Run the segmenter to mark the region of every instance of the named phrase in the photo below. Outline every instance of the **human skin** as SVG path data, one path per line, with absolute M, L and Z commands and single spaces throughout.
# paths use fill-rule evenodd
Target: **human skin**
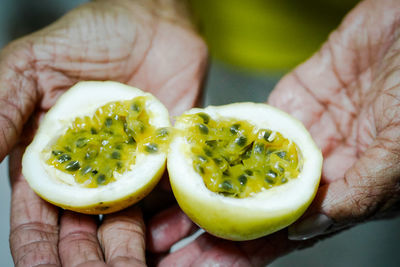
M 203 42 L 193 32 L 183 14 L 169 1 L 121 1 L 95 1 L 78 9 L 44 30 L 16 41 L 3 50 L 0 55 L 0 159 L 11 151 L 10 165 L 12 186 L 11 250 L 17 266 L 42 264 L 74 266 L 119 265 L 144 265 L 144 224 L 137 206 L 113 215 L 106 216 L 101 224 L 94 217 L 62 211 L 38 198 L 30 189 L 20 173 L 20 158 L 25 145 L 32 134 L 38 119 L 54 102 L 61 93 L 79 80 L 114 80 L 127 83 L 153 93 L 164 102 L 174 115 L 194 105 L 198 96 L 206 58 L 206 49 Z M 302 219 L 288 230 L 290 239 L 310 239 L 306 241 L 288 240 L 286 230 L 254 241 L 230 242 L 205 234 L 186 247 L 174 253 L 166 254 L 171 245 L 193 231 L 195 227 L 176 206 L 157 214 L 147 225 L 147 247 L 153 257 L 160 256 L 160 266 L 179 266 L 212 264 L 246 266 L 263 266 L 291 250 L 312 244 L 319 238 L 367 220 L 397 214 L 399 196 L 400 152 L 398 68 L 399 64 L 399 2 L 392 0 L 373 1 L 368 0 L 357 6 L 313 57 L 282 79 L 270 97 L 269 102 L 291 113 L 305 124 L 321 148 L 325 158 L 321 184 L 315 201 Z
M 223 240 L 204 234 L 189 245 L 175 252 L 163 255 L 159 262 L 159 266 L 192 266 L 218 264 L 218 266 L 264 266 L 278 257 L 296 249 L 311 245 L 321 238 L 325 238 L 339 231 L 369 220 L 394 216 L 398 214 L 400 194 L 400 50 L 400 2 L 392 0 L 373 1 L 367 0 L 362 2 L 350 12 L 317 53 L 286 76 L 280 81 L 270 96 L 268 102 L 290 113 L 302 121 L 309 130 L 324 155 L 322 179 L 316 198 L 304 216 L 287 230 L 281 231 L 272 235 L 252 241 L 234 242 Z M 149 225 L 149 249 L 155 253 L 165 253 L 173 243 L 192 232 L 193 227 L 188 218 L 176 207 L 159 214 L 153 218 Z
M 140 208 L 136 205 L 123 211 L 105 216 L 101 223 L 96 217 L 61 210 L 38 197 L 29 187 L 21 173 L 21 157 L 26 145 L 30 142 L 41 116 L 50 108 L 64 91 L 80 80 L 112 80 L 122 82 L 152 93 L 164 103 L 172 115 L 176 115 L 193 106 L 199 98 L 201 83 L 206 68 L 207 50 L 203 40 L 197 36 L 188 19 L 186 8 L 181 1 L 115 0 L 111 1 L 94 1 L 77 8 L 49 27 L 13 42 L 0 52 L 0 161 L 8 154 L 10 155 L 10 176 L 12 188 L 10 245 L 13 258 L 16 266 L 145 266 L 145 228 Z

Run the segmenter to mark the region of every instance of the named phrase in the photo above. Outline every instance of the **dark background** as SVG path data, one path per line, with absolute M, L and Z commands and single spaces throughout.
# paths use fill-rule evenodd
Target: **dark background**
M 363 266 L 367 267 L 388 266 L 400 266 L 400 254 L 398 246 L 400 238 L 400 218 L 393 220 L 370 222 L 353 228 L 325 241 L 320 242 L 312 248 L 292 253 L 274 262 L 271 266 Z M 205 105 L 213 104 L 215 105 L 241 101 L 264 101 L 280 77 L 280 74 L 256 73 L 247 72 L 224 64 L 212 59 L 205 90 Z M 12 40 L 23 35 L 46 26 L 74 7 L 87 1 L 81 0 L 71 0 L 67 1 L 55 0 L 39 0 L 35 1 L 21 0 L 0 0 L 0 49 Z M 9 223 L 10 189 L 8 179 L 7 159 L 0 164 L 0 210 L 2 214 L 0 218 L 0 252 L 1 266 L 13 266 L 8 243 Z

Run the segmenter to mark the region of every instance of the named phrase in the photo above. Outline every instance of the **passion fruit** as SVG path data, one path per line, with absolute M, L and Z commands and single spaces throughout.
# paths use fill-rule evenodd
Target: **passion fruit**
M 215 236 L 231 240 L 249 240 L 270 234 L 290 225 L 302 215 L 314 198 L 320 180 L 322 164 L 322 154 L 305 128 L 300 122 L 284 112 L 265 104 L 245 103 L 238 103 L 218 107 L 212 106 L 202 109 L 191 109 L 176 119 L 175 134 L 170 144 L 167 167 L 174 195 L 183 211 L 199 226 Z
M 170 130 L 170 126 L 168 111 L 155 97 L 138 89 L 115 82 L 80 82 L 63 94 L 43 119 L 33 141 L 27 148 L 23 158 L 23 173 L 30 186 L 39 196 L 53 204 L 66 209 L 89 214 L 102 214 L 114 212 L 129 206 L 138 201 L 150 192 L 157 183 L 164 171 Z

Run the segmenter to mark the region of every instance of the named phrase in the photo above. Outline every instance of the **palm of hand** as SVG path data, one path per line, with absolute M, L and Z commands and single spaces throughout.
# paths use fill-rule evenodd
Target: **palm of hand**
M 177 114 L 194 105 L 199 97 L 201 79 L 204 71 L 206 52 L 205 46 L 182 21 L 173 20 L 175 14 L 153 14 L 147 5 L 128 6 L 121 3 L 103 1 L 88 4 L 72 12 L 56 23 L 39 32 L 24 38 L 7 47 L 0 56 L 0 80 L 4 86 L 15 90 L 0 89 L 0 97 L 5 106 L 0 112 L 0 121 L 7 126 L 3 132 L 6 142 L 0 144 L 3 157 L 17 140 L 23 125 L 35 110 L 33 122 L 52 106 L 59 95 L 76 82 L 82 80 L 114 80 L 129 84 L 150 92 L 161 99 L 173 115 Z M 33 193 L 22 176 L 20 162 L 24 147 L 22 143 L 11 154 L 10 160 L 11 180 L 13 187 L 11 230 L 10 242 L 14 260 L 17 266 L 48 264 L 72 266 L 92 264 L 104 265 L 104 260 L 110 264 L 122 263 L 140 265 L 145 263 L 144 253 L 143 226 L 139 210 L 132 208 L 114 215 L 106 216 L 98 231 L 96 218 L 66 212 L 60 213 L 57 208 L 43 201 Z M 35 129 L 34 122 L 25 128 L 23 135 L 29 139 Z
M 398 67 L 400 63 L 399 52 L 400 41 L 397 26 L 396 13 L 399 7 L 395 1 L 386 1 L 382 3 L 371 1 L 365 1 L 349 14 L 337 31 L 332 34 L 327 42 L 318 53 L 281 80 L 269 98 L 270 103 L 285 110 L 301 120 L 310 131 L 325 156 L 321 184 L 316 199 L 305 216 L 310 216 L 317 213 L 327 214 L 336 224 L 327 231 L 334 231 L 371 217 L 385 216 L 399 200 L 400 193 L 398 187 L 400 172 L 398 165 L 398 157 L 400 149 L 399 120 L 400 92 L 399 88 Z M 161 263 L 167 266 L 171 264 L 194 265 L 208 261 L 224 263 L 228 266 L 263 266 L 281 255 L 299 247 L 303 247 L 315 242 L 315 238 L 307 242 L 289 241 L 285 230 L 264 238 L 246 242 L 228 242 L 204 235 L 186 247 L 167 256 Z
M 399 196 L 395 186 L 398 182 L 399 172 L 396 159 L 396 152 L 399 148 L 399 131 L 398 118 L 400 101 L 399 97 L 400 93 L 399 88 L 400 80 L 397 76 L 397 69 L 400 63 L 398 52 L 400 41 L 395 30 L 397 25 L 390 1 L 383 7 L 378 7 L 372 1 L 363 3 L 345 20 L 340 28 L 330 36 L 329 40 L 316 55 L 298 68 L 278 85 L 270 100 L 274 104 L 286 110 L 303 121 L 322 150 L 324 157 L 324 164 L 322 176 L 322 185 L 319 191 L 316 202 L 309 213 L 319 209 L 342 224 L 357 222 L 373 216 L 382 216 L 381 212 L 385 212 Z

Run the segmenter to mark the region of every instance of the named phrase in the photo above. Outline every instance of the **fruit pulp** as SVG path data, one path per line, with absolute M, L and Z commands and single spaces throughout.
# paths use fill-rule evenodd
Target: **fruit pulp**
M 228 118 L 216 120 L 212 119 L 207 113 L 200 113 L 184 115 L 179 119 L 190 126 L 181 133 L 191 146 L 190 151 L 194 170 L 201 175 L 207 188 L 214 192 L 237 198 L 244 198 L 268 189 L 288 182 L 299 175 L 302 165 L 302 159 L 300 151 L 295 143 L 284 137 L 281 133 L 265 129 L 259 129 L 247 122 Z
M 166 148 L 170 133 L 170 129 L 166 128 L 157 128 L 151 125 L 150 120 L 152 115 L 146 108 L 146 97 L 142 96 L 130 100 L 110 102 L 98 108 L 92 116 L 77 117 L 63 135 L 58 138 L 50 147 L 44 149 L 43 154 L 47 158 L 46 163 L 53 166 L 59 170 L 74 176 L 76 182 L 85 187 L 96 187 L 100 185 L 105 185 L 116 180 L 122 174 L 130 170 L 135 163 L 136 156 L 138 152 L 149 153 L 156 153 Z

